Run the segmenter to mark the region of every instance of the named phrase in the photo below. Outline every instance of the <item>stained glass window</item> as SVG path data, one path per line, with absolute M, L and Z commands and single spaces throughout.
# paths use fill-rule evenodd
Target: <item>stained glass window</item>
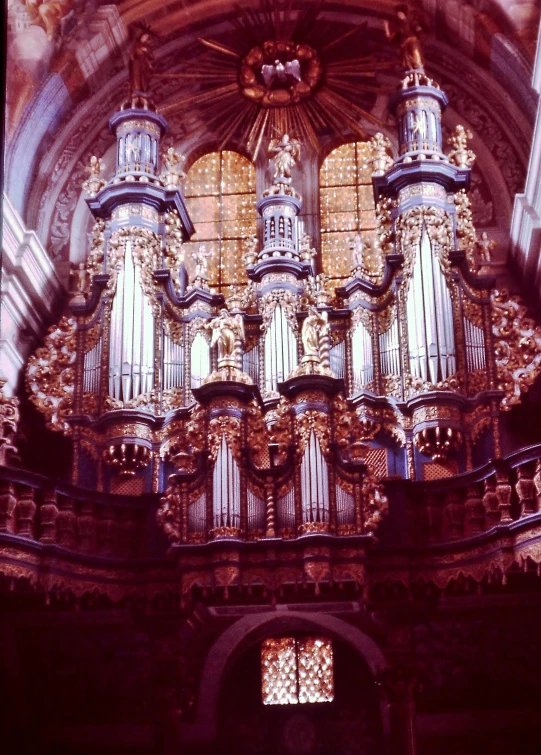
M 367 164 L 368 152 L 368 143 L 363 142 L 345 144 L 331 152 L 324 161 L 320 170 L 320 201 L 321 245 L 323 270 L 333 286 L 350 277 L 353 266 L 353 256 L 348 244 L 359 231 L 365 241 L 371 242 L 375 235 L 376 218 L 371 177 L 371 167 Z
M 263 642 L 261 650 L 262 686 L 263 705 L 277 705 L 330 702 L 334 699 L 334 680 L 332 642 L 328 639 L 313 637 L 298 639 L 291 637 L 270 638 Z
M 234 151 L 211 152 L 198 159 L 188 171 L 185 188 L 186 205 L 196 231 L 190 242 L 184 245 L 186 266 L 189 276 L 193 281 L 195 265 L 190 255 L 202 243 L 212 254 L 208 259 L 209 283 L 211 288 L 229 297 L 233 286 L 246 284 L 245 268 L 242 262 L 242 255 L 245 250 L 244 238 L 256 233 L 256 221 L 255 168 L 249 160 Z

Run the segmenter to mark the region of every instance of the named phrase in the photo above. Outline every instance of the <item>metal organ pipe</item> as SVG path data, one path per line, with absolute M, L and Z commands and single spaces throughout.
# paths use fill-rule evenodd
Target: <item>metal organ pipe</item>
M 385 332 L 380 334 L 379 341 L 381 372 L 386 375 L 400 375 L 400 358 L 399 343 L 398 320 L 397 316 L 395 315 L 391 325 Z
M 301 465 L 301 491 L 303 523 L 310 522 L 329 522 L 329 493 L 328 470 L 319 442 L 312 429 L 308 443 L 304 453 Z
M 373 380 L 373 365 L 372 342 L 371 335 L 360 320 L 352 334 L 352 353 L 354 390 L 358 390 L 366 386 L 369 382 Z
M 190 354 L 191 384 L 192 388 L 200 386 L 204 378 L 208 376 L 211 370 L 210 355 L 210 348 L 202 333 L 198 332 L 192 342 Z
M 417 250 L 413 268 L 413 273 L 407 299 L 407 315 L 410 371 L 413 376 L 436 383 L 447 378 L 456 371 L 456 363 L 453 321 L 453 310 L 450 292 L 438 259 L 434 255 L 426 229 L 423 229 L 420 244 Z
M 265 389 L 267 393 L 276 392 L 278 387 L 278 382 L 283 382 L 297 365 L 297 341 L 293 330 L 287 321 L 285 314 L 280 304 L 277 304 L 272 314 L 271 320 L 264 337 L 265 361 Z
M 141 394 L 147 393 L 153 389 L 154 319 L 151 306 L 142 286 L 140 268 L 134 264 L 130 241 L 127 241 L 124 264 L 118 274 L 116 290 L 111 313 L 111 333 L 109 366 L 109 390 L 112 397 L 125 403 Z
M 215 527 L 240 527 L 240 471 L 223 434 L 213 471 L 213 510 Z

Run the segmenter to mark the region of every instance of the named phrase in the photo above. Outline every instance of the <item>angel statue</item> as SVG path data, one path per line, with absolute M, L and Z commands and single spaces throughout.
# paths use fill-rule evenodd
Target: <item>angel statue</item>
M 424 60 L 420 42 L 420 38 L 423 28 L 419 22 L 408 14 L 408 9 L 406 5 L 403 4 L 396 6 L 396 17 L 392 28 L 388 21 L 384 19 L 384 31 L 385 35 L 390 41 L 399 43 L 402 65 L 406 71 L 419 71 L 424 72 Z
M 300 156 L 301 143 L 297 139 L 292 139 L 286 132 L 280 139 L 271 139 L 268 148 L 269 157 L 274 156 L 274 165 L 273 178 L 275 183 L 280 183 L 289 182 L 291 178 L 291 171 L 298 160 Z
M 364 243 L 361 234 L 357 233 L 354 238 L 349 240 L 349 247 L 352 252 L 353 259 L 354 263 L 354 269 L 364 268 Z
M 208 258 L 212 255 L 212 251 L 206 249 L 205 244 L 199 244 L 197 251 L 193 252 L 192 257 L 196 265 L 195 270 L 195 281 L 199 283 L 207 283 L 209 278 L 208 271 Z
M 309 313 L 302 324 L 301 336 L 304 352 L 303 362 L 320 362 L 320 348 L 322 340 L 329 334 L 329 325 L 327 312 L 320 313 L 314 307 L 310 307 L 308 311 Z
M 245 339 L 245 335 L 243 318 L 241 314 L 231 315 L 227 309 L 223 308 L 219 316 L 202 326 L 202 329 L 207 330 L 211 337 L 211 348 L 217 345 L 218 355 L 218 360 L 217 365 L 219 370 L 225 367 L 230 367 L 242 369 L 242 345 Z

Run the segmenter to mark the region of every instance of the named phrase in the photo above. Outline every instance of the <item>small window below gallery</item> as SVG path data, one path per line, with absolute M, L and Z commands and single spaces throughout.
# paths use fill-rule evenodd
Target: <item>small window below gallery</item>
M 261 661 L 262 695 L 264 705 L 278 705 L 332 702 L 334 698 L 334 679 L 332 642 L 328 639 L 319 637 L 281 637 L 264 640 L 261 647 Z

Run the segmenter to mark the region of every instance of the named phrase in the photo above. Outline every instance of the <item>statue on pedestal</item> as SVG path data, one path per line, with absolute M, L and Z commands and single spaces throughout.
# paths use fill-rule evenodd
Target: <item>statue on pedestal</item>
M 273 177 L 274 183 L 288 182 L 291 180 L 292 170 L 300 156 L 301 143 L 297 139 L 292 139 L 286 132 L 280 139 L 272 139 L 269 144 L 268 149 L 269 158 L 274 156 L 274 164 Z
M 424 60 L 420 40 L 420 35 L 423 31 L 423 27 L 418 20 L 409 15 L 407 5 L 401 4 L 396 7 L 396 16 L 392 26 L 386 18 L 384 21 L 384 31 L 385 35 L 390 41 L 398 43 L 401 57 L 402 66 L 405 71 L 424 71 Z
M 197 251 L 193 252 L 192 257 L 196 265 L 195 269 L 194 284 L 198 288 L 208 289 L 208 282 L 209 278 L 208 269 L 208 258 L 212 256 L 212 251 L 206 249 L 205 244 L 199 244 Z

